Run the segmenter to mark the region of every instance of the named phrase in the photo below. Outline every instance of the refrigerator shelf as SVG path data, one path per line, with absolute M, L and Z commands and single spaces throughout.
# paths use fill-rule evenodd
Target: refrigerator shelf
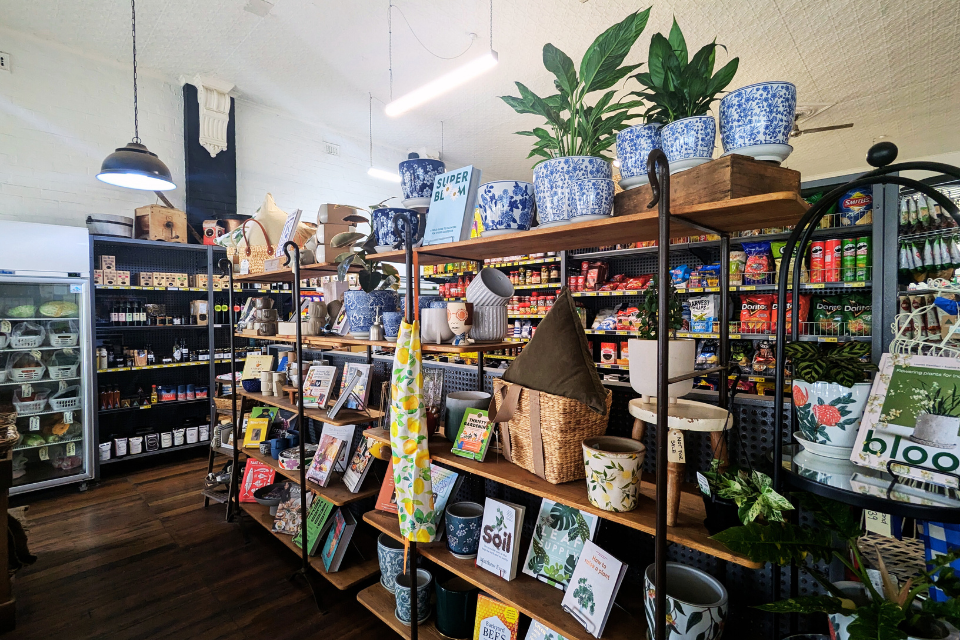
M 80 380 L 81 379 L 78 375 L 77 377 L 71 377 L 54 380 L 49 378 L 44 378 L 30 382 L 6 382 L 0 383 L 0 387 L 4 387 L 8 386 L 12 387 L 21 386 L 27 384 L 32 385 L 46 383 L 55 383 Z
M 65 348 L 82 349 L 81 347 L 66 347 L 44 346 L 37 347 L 11 348 L 0 349 L 0 353 L 22 352 L 56 350 L 60 350 Z
M 36 449 L 52 446 L 63 445 L 70 443 L 79 443 L 83 441 L 83 438 L 77 438 L 69 440 L 62 440 L 54 442 L 46 443 L 40 445 L 22 446 L 15 446 L 13 449 L 14 452 Z
M 17 413 L 17 420 L 38 416 L 58 414 L 69 413 L 75 413 L 73 414 L 81 413 L 82 409 L 75 409 L 71 410 L 47 410 L 39 412 L 34 413 L 22 414 Z M 73 420 L 77 421 L 76 416 Z
M 79 320 L 79 317 L 44 317 L 26 318 L 4 317 L 0 317 L 0 320 L 6 320 L 12 323 L 27 321 L 58 321 Z

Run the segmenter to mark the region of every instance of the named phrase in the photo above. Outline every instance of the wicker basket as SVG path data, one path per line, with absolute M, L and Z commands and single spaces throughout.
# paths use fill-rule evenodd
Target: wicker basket
M 605 415 L 598 415 L 583 403 L 568 398 L 535 391 L 494 378 L 494 392 L 490 410 L 491 422 L 499 422 L 504 458 L 554 484 L 586 478 L 581 443 L 585 438 L 603 435 L 607 429 L 613 392 L 607 390 Z M 531 414 L 539 415 L 538 425 L 532 425 Z

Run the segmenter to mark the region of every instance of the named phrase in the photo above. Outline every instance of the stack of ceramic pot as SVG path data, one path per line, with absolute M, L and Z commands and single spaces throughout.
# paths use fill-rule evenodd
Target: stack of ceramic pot
M 492 268 L 485 268 L 480 271 L 467 288 L 466 293 L 467 304 L 472 304 L 472 326 L 470 332 L 471 339 L 478 342 L 501 341 L 505 337 L 507 329 L 507 303 L 514 292 L 514 288 L 508 276 L 500 271 Z

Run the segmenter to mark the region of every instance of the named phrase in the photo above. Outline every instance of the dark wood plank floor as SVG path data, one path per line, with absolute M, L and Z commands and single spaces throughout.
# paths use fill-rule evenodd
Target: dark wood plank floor
M 206 459 L 196 459 L 163 465 L 106 480 L 84 492 L 66 490 L 53 497 L 17 500 L 29 505 L 30 547 L 40 560 L 17 575 L 14 588 L 18 606 L 18 629 L 4 637 L 24 640 L 58 638 L 73 640 L 168 638 L 204 640 L 269 637 L 273 640 L 314 638 L 369 639 L 372 632 L 380 640 L 400 638 L 356 601 L 356 591 L 339 592 L 317 575 L 315 582 L 329 611 L 325 617 L 318 612 L 309 591 L 300 578 L 292 582 L 288 579 L 299 566 L 298 558 L 256 523 L 245 524 L 246 544 L 237 524 L 224 523 L 224 506 L 214 504 L 204 510 L 198 491 L 205 472 Z

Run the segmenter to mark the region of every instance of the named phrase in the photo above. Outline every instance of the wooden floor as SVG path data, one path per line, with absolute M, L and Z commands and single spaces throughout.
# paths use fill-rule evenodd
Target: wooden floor
M 315 581 L 329 613 L 321 616 L 303 579 L 288 580 L 299 566 L 298 558 L 257 524 L 244 525 L 247 542 L 237 524 L 224 523 L 224 506 L 213 504 L 205 510 L 198 492 L 206 467 L 206 458 L 177 462 L 108 479 L 82 493 L 75 488 L 52 497 L 19 499 L 18 504 L 29 504 L 30 547 L 40 560 L 19 573 L 14 583 L 18 620 L 17 629 L 4 638 L 79 640 L 97 638 L 114 640 L 156 638 L 211 640 L 222 638 L 270 638 L 276 640 L 314 638 L 369 639 L 372 631 L 379 640 L 392 640 L 399 637 L 357 602 L 355 591 L 339 592 L 318 576 Z

